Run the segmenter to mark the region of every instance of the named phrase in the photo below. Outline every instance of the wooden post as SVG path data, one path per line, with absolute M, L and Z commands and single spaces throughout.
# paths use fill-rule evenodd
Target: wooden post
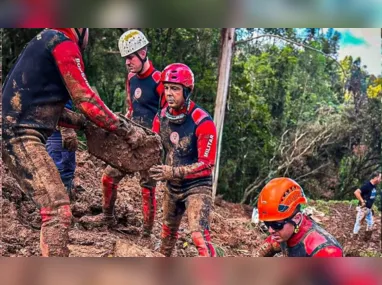
M 218 84 L 216 100 L 214 114 L 214 122 L 216 126 L 218 139 L 217 144 L 217 153 L 215 165 L 215 169 L 213 177 L 213 191 L 212 195 L 214 200 L 216 195 L 218 178 L 219 174 L 219 168 L 221 148 L 221 144 L 226 106 L 228 91 L 233 51 L 235 36 L 235 28 L 223 28 L 221 31 L 221 41 L 220 58 L 218 76 Z

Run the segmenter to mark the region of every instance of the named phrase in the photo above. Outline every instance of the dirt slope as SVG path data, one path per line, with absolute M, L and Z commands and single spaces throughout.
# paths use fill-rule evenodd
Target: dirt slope
M 158 206 L 157 217 L 153 235 L 149 238 L 141 238 L 141 195 L 137 176 L 125 177 L 121 182 L 119 189 L 116 210 L 119 226 L 116 230 L 109 230 L 105 228 L 90 229 L 78 223 L 78 219 L 85 215 L 93 215 L 101 212 L 101 199 L 100 180 L 105 164 L 85 152 L 78 152 L 75 183 L 77 191 L 77 197 L 72 206 L 74 221 L 73 227 L 70 231 L 70 246 L 71 256 L 159 256 L 158 249 L 160 245 L 160 230 L 162 223 L 161 203 L 164 187 L 160 185 L 157 191 Z M 39 229 L 40 218 L 35 206 L 22 192 L 16 181 L 6 170 L 3 179 L 3 193 L 0 203 L 2 210 L 1 224 L 2 230 L 2 245 L 1 249 L 4 256 L 28 256 L 39 255 Z M 211 217 L 212 239 L 220 256 L 252 256 L 255 248 L 266 235 L 250 223 L 251 207 L 226 202 L 221 199 L 217 199 Z M 376 218 L 378 231 L 374 233 L 371 241 L 366 244 L 360 241 L 355 243 L 351 240 L 350 234 L 354 223 L 355 209 L 349 209 L 349 204 L 335 203 L 330 209 L 329 214 L 323 218 L 323 224 L 345 247 L 346 253 L 352 256 L 366 255 L 377 255 L 380 247 L 380 215 Z M 187 227 L 187 217 L 184 216 L 180 230 L 180 237 L 173 255 L 190 257 L 198 254 L 192 244 Z

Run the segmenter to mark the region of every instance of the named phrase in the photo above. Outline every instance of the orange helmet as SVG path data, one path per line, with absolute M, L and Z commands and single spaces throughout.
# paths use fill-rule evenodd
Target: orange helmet
M 304 194 L 302 187 L 298 183 L 291 179 L 283 177 L 273 179 L 264 187 L 260 193 L 258 201 L 258 205 L 259 219 L 262 221 L 277 221 L 284 220 L 292 216 L 295 210 L 299 204 L 304 204 L 308 202 Z

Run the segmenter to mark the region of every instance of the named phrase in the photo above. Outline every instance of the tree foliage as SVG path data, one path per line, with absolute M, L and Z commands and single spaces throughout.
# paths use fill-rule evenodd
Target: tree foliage
M 347 57 L 337 63 L 340 34 L 330 28 L 325 34 L 322 29 L 297 29 L 273 28 L 269 29 L 236 29 L 236 39 L 242 42 L 235 47 L 223 135 L 218 192 L 229 200 L 237 202 L 254 203 L 259 192 L 266 182 L 277 176 L 287 176 L 296 179 L 304 188 L 309 197 L 344 199 L 350 198 L 355 188 L 366 179 L 371 172 L 382 165 L 381 127 L 382 123 L 382 106 L 381 77 L 369 75 L 359 58 Z M 213 115 L 216 95 L 220 45 L 220 29 L 207 29 L 160 28 L 154 29 L 142 29 L 149 39 L 149 57 L 159 71 L 172 62 L 182 62 L 190 66 L 195 75 L 196 86 L 192 99 Z M 122 112 L 125 108 L 125 86 L 126 70 L 124 62 L 118 51 L 118 40 L 124 29 L 91 29 L 89 46 L 84 53 L 86 74 L 92 86 L 96 87 L 101 97 L 112 110 Z M 7 74 L 24 45 L 41 30 L 38 29 L 3 29 L 3 77 Z M 273 34 L 312 48 L 308 49 L 288 41 L 269 37 L 248 41 L 255 34 Z

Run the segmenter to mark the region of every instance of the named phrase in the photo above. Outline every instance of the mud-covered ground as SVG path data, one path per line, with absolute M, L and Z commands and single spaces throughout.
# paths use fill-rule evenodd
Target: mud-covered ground
M 149 238 L 141 238 L 141 195 L 137 176 L 125 177 L 120 184 L 117 201 L 116 212 L 119 224 L 117 228 L 112 230 L 105 228 L 94 228 L 78 223 L 79 218 L 85 215 L 92 215 L 101 213 L 101 204 L 102 196 L 100 186 L 100 180 L 105 164 L 85 152 L 78 152 L 75 183 L 77 192 L 75 201 L 72 205 L 74 220 L 70 233 L 70 256 L 90 257 L 101 256 L 161 256 L 158 252 L 160 244 L 160 231 L 162 223 L 161 203 L 164 189 L 163 185 L 159 186 L 157 192 L 158 208 L 153 235 Z M 0 205 L 2 209 L 1 224 L 2 238 L 1 253 L 5 256 L 28 256 L 39 255 L 39 229 L 40 217 L 34 205 L 21 191 L 16 181 L 5 168 L 3 179 L 3 191 Z M 252 256 L 255 249 L 266 235 L 258 228 L 251 223 L 251 208 L 217 199 L 211 215 L 212 240 L 217 250 L 219 256 Z M 321 217 L 323 225 L 330 232 L 344 245 L 346 254 L 352 256 L 376 256 L 380 253 L 381 223 L 380 213 L 376 218 L 376 230 L 370 242 L 352 241 L 351 234 L 355 217 L 355 208 L 345 203 L 334 203 L 326 209 L 327 216 Z M 179 234 L 180 238 L 173 256 L 197 256 L 197 251 L 192 245 L 190 234 L 187 228 L 187 219 L 186 214 L 183 219 Z
M 310 204 L 325 214 L 325 217 L 318 217 L 321 221 L 327 231 L 337 238 L 344 248 L 346 255 L 355 257 L 356 256 L 382 256 L 381 249 L 381 213 L 375 210 L 374 223 L 374 231 L 371 238 L 368 242 L 364 242 L 364 236 L 366 225 L 366 221 L 361 227 L 358 239 L 352 238 L 352 233 L 355 221 L 356 213 L 356 207 L 354 204 L 347 202 L 343 202 L 331 201 L 327 202 L 317 201 Z

